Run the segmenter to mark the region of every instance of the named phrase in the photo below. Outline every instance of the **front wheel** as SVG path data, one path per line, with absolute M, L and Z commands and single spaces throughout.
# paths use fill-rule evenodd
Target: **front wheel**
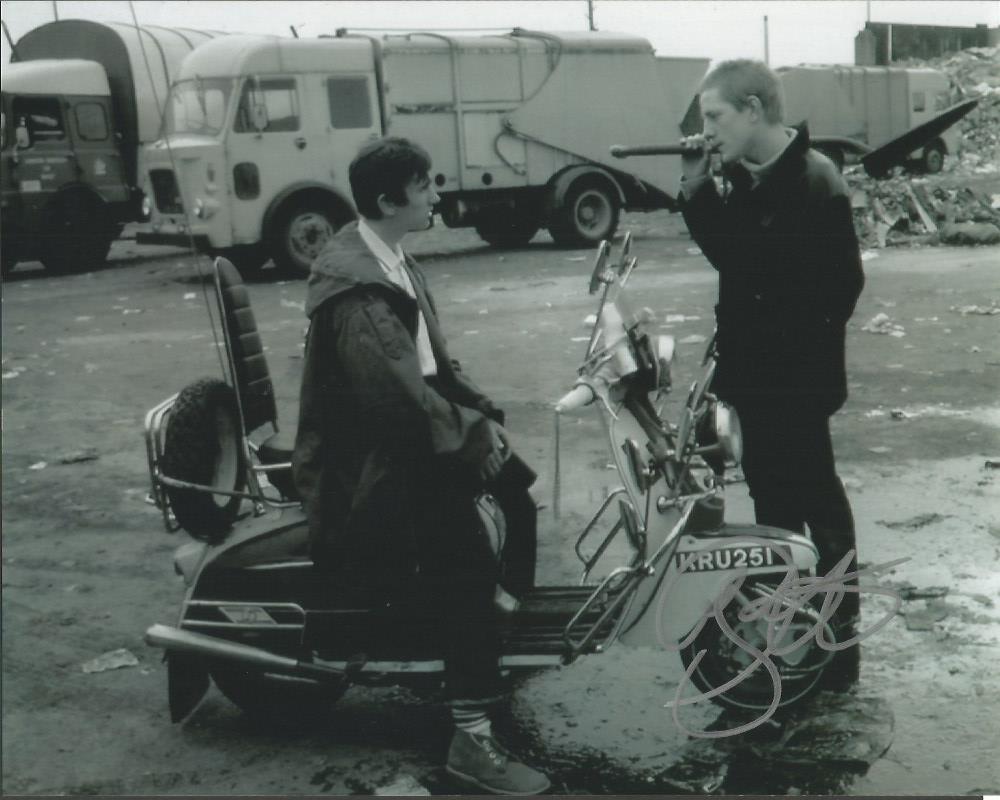
M 69 192 L 55 199 L 46 212 L 40 249 L 40 259 L 48 271 L 59 274 L 83 271 L 101 266 L 105 261 L 117 230 L 110 219 L 108 210 L 104 203 L 81 192 Z
M 778 582 L 759 579 L 748 579 L 722 612 L 725 621 L 733 632 L 744 644 L 739 643 L 724 632 L 715 618 L 710 618 L 691 644 L 681 650 L 681 658 L 686 669 L 690 668 L 700 651 L 706 651 L 691 674 L 691 680 L 700 692 L 709 693 L 734 679 L 756 660 L 745 645 L 763 651 L 768 647 L 768 621 L 762 614 L 754 619 L 740 619 L 740 611 L 763 594 L 773 595 Z M 832 660 L 833 652 L 825 650 L 817 644 L 817 626 L 823 596 L 818 596 L 792 612 L 791 623 L 783 635 L 775 639 L 773 649 L 780 650 L 786 644 L 802 639 L 798 647 L 787 653 L 769 656 L 780 677 L 780 698 L 777 708 L 787 708 L 804 700 L 818 690 L 821 676 Z M 772 676 L 764 664 L 760 664 L 745 678 L 712 700 L 721 705 L 760 712 L 767 710 L 773 701 L 775 690 Z M 834 641 L 833 631 L 828 622 L 823 622 L 824 638 L 830 642 Z
M 326 683 L 295 677 L 250 671 L 238 665 L 220 662 L 210 666 L 210 673 L 216 685 L 224 695 L 247 715 L 264 722 L 297 727 L 315 727 L 326 720 L 333 706 L 346 691 L 346 684 Z
M 294 277 L 308 277 L 312 263 L 343 223 L 337 219 L 331 210 L 318 203 L 302 201 L 294 204 L 281 212 L 274 225 L 270 235 L 268 245 L 276 266 L 285 274 Z

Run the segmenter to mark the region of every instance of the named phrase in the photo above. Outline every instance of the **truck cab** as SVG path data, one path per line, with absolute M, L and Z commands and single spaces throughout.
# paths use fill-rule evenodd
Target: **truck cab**
M 118 141 L 112 125 L 111 96 L 107 75 L 99 63 L 83 60 L 38 60 L 7 65 L 2 84 L 3 131 L 1 180 L 2 192 L 3 266 L 5 272 L 19 260 L 39 259 L 56 272 L 67 270 L 76 260 L 102 260 L 118 232 L 108 207 L 128 203 L 129 191 Z
M 355 216 L 348 179 L 348 163 L 363 143 L 382 134 L 382 119 L 371 43 L 363 39 L 332 42 L 324 39 L 291 41 L 275 38 L 230 36 L 202 46 L 186 59 L 170 93 L 161 137 L 145 149 L 142 182 L 150 214 L 150 231 L 141 235 L 142 242 L 188 246 L 193 241 L 199 250 L 226 255 L 244 271 L 252 271 L 272 257 L 279 268 L 302 275 L 333 232 Z

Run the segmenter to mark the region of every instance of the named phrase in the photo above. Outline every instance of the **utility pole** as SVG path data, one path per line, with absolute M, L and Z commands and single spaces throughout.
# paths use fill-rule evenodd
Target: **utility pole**
M 54 19 L 58 22 L 59 18 L 57 6 L 57 0 L 52 0 L 52 4 L 54 16 Z
M 768 16 L 764 15 L 763 19 L 764 31 L 764 63 L 769 66 L 770 63 L 769 58 L 769 41 L 768 20 Z
M 591 31 L 597 31 L 595 24 L 594 19 L 594 8 L 593 4 L 594 0 L 587 0 L 589 29 Z

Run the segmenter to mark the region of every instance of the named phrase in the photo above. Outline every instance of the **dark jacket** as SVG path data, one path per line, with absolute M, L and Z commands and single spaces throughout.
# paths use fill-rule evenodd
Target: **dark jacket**
M 690 233 L 720 276 L 717 311 L 719 361 L 714 386 L 720 397 L 735 403 L 793 395 L 830 415 L 846 401 L 845 326 L 853 312 L 864 281 L 848 191 L 843 178 L 829 159 L 809 148 L 809 133 L 803 124 L 771 170 L 755 188 L 746 168 L 737 164 L 726 172 L 732 189 L 722 198 L 712 180 L 707 180 L 682 202 L 682 211 Z
M 424 479 L 429 468 L 450 463 L 463 474 L 474 476 L 493 443 L 488 418 L 502 421 L 502 415 L 449 357 L 423 273 L 409 256 L 407 263 L 418 301 L 389 281 L 361 238 L 355 222 L 340 230 L 312 265 L 305 309 L 310 321 L 302 380 L 300 412 L 293 463 L 294 477 L 309 516 L 311 552 L 316 563 L 367 585 L 412 573 L 416 566 L 415 504 L 428 501 Z M 427 382 L 422 375 L 415 344 L 419 308 L 423 312 L 437 365 L 438 376 Z

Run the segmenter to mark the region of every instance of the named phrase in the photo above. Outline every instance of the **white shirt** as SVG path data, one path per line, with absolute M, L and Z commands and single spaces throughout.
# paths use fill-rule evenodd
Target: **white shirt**
M 390 248 L 366 222 L 363 218 L 359 218 L 358 231 L 363 241 L 376 259 L 390 281 L 404 290 L 412 299 L 416 300 L 416 294 L 408 273 L 404 266 L 405 261 L 402 249 L 398 244 L 395 249 Z M 427 377 L 437 375 L 437 367 L 423 313 L 418 308 L 418 321 L 416 343 L 417 352 L 423 376 Z

